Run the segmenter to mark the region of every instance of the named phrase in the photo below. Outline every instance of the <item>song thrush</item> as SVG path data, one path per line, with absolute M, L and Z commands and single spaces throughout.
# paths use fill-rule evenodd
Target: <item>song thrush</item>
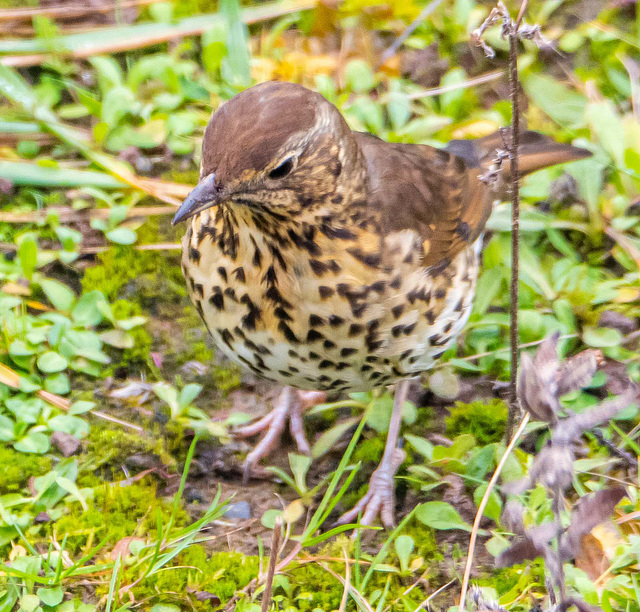
M 497 171 L 490 166 L 504 144 L 501 133 L 471 141 L 452 141 L 444 150 L 426 146 L 388 143 L 370 135 L 351 131 L 336 107 L 316 93 L 292 83 L 268 82 L 248 89 L 220 107 L 211 118 L 204 135 L 200 181 L 176 213 L 174 223 L 191 218 L 183 243 L 183 270 L 193 302 L 218 346 L 232 359 L 259 375 L 287 385 L 274 412 L 239 433 L 250 435 L 267 430 L 262 441 L 246 460 L 249 467 L 269 451 L 288 419 L 299 449 L 308 451 L 300 414 L 305 405 L 321 398 L 294 390 L 339 391 L 365 390 L 409 379 L 430 368 L 452 343 L 470 315 L 484 228 L 510 167 L 507 159 Z M 396 447 L 406 389 L 405 383 L 398 387 L 383 460 L 371 479 L 369 492 L 343 520 L 351 520 L 363 511 L 362 521 L 369 524 L 379 513 L 385 526 L 393 523 L 394 476 L 405 455 Z M 587 151 L 558 143 L 532 131 L 521 134 L 520 171 L 524 173 L 590 155 Z

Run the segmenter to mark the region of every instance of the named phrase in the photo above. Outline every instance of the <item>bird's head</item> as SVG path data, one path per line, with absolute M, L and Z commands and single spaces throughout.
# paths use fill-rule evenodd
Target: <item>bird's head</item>
M 206 209 L 222 204 L 257 210 L 287 218 L 307 209 L 331 207 L 343 198 L 338 197 L 359 160 L 357 146 L 350 129 L 337 109 L 320 95 L 301 86 L 283 82 L 268 82 L 250 88 L 227 102 L 214 113 L 204 133 L 200 181 L 178 210 L 173 220 L 174 224 L 189 218 Z

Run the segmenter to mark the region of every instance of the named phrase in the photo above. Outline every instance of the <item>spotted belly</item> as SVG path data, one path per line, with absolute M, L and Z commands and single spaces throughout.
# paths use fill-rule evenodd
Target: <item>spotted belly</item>
M 229 358 L 263 377 L 302 389 L 355 391 L 369 389 L 414 376 L 430 368 L 454 341 L 470 315 L 478 267 L 479 242 L 459 254 L 446 268 L 433 271 L 410 262 L 389 273 L 355 262 L 345 265 L 345 257 L 333 266 L 335 259 L 325 256 L 321 261 L 306 257 L 270 260 L 266 255 L 267 249 L 257 246 L 263 261 L 256 262 L 255 250 L 230 256 L 218 249 L 205 248 L 188 233 L 184 243 L 183 268 L 191 298 L 217 345 Z

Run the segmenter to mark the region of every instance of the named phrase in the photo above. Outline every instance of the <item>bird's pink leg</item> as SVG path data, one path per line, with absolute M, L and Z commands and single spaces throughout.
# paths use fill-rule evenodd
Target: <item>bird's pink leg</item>
M 285 387 L 276 400 L 272 411 L 254 423 L 237 428 L 233 434 L 238 437 L 250 437 L 264 432 L 263 436 L 252 451 L 246 457 L 243 468 L 245 482 L 248 478 L 252 467 L 272 451 L 279 440 L 286 426 L 288 419 L 290 432 L 299 451 L 304 454 L 310 454 L 310 446 L 305 435 L 302 415 L 305 410 L 324 401 L 326 395 L 322 392 L 297 390 L 291 387 Z
M 402 408 L 407 396 L 410 381 L 402 381 L 396 387 L 393 408 L 383 457 L 378 467 L 371 476 L 367 493 L 356 505 L 353 509 L 347 512 L 340 517 L 337 524 L 353 523 L 362 512 L 360 524 L 369 525 L 379 516 L 385 528 L 393 528 L 395 521 L 395 489 L 394 480 L 396 472 L 404 460 L 406 455 L 404 451 L 397 446 L 402 418 Z

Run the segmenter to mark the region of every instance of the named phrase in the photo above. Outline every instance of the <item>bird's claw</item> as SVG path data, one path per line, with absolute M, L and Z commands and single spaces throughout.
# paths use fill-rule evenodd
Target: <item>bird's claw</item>
M 379 466 L 373 473 L 370 480 L 368 490 L 364 497 L 357 503 L 355 507 L 341 516 L 337 521 L 338 525 L 354 522 L 360 514 L 362 515 L 359 522 L 360 525 L 371 525 L 378 515 L 384 527 L 391 530 L 395 525 L 395 489 L 394 480 L 396 472 L 406 457 L 406 453 L 400 448 L 396 448 L 387 461 L 383 460 Z
M 246 457 L 243 466 L 243 478 L 245 482 L 249 479 L 252 468 L 273 450 L 284 430 L 288 419 L 290 432 L 296 444 L 298 451 L 303 454 L 310 454 L 310 446 L 304 431 L 303 412 L 308 408 L 323 401 L 326 394 L 320 392 L 298 391 L 286 386 L 276 401 L 273 410 L 264 417 L 253 423 L 235 429 L 233 433 L 238 437 L 250 437 L 264 432 L 263 436 L 256 446 Z

